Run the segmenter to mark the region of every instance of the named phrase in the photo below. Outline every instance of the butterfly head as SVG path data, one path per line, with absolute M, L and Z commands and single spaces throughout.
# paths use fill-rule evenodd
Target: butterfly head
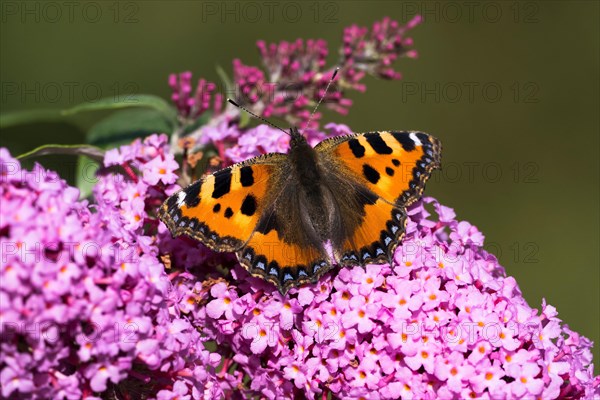
M 294 127 L 293 126 L 290 130 L 291 141 L 290 142 L 291 147 L 297 147 L 308 144 L 307 143 L 307 141 L 305 137 L 299 132 L 298 128 Z

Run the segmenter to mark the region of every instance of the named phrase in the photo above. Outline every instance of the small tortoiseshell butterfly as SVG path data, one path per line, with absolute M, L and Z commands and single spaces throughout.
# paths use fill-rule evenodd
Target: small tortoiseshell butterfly
M 251 274 L 273 283 L 283 295 L 291 288 L 317 280 L 337 263 L 343 266 L 363 266 L 367 264 L 391 262 L 395 248 L 403 237 L 407 220 L 406 207 L 420 197 L 432 170 L 440 166 L 441 142 L 426 133 L 388 131 L 363 133 L 326 139 L 313 148 L 296 129 L 291 129 L 290 148 L 288 154 L 272 153 L 256 157 L 206 176 L 168 198 L 159 211 L 160 217 L 174 235 L 188 235 L 216 251 L 236 252 L 240 262 Z M 327 250 L 330 245 L 333 261 Z

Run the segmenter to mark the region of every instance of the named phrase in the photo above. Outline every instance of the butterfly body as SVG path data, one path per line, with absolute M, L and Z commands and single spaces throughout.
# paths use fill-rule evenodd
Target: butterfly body
M 391 261 L 394 250 L 403 237 L 406 220 L 406 207 L 420 196 L 430 172 L 440 164 L 441 146 L 438 140 L 421 132 L 374 132 L 344 136 L 324 140 L 313 148 L 297 130 L 291 129 L 290 151 L 286 154 L 270 153 L 232 166 L 205 177 L 167 199 L 158 213 L 174 235 L 185 234 L 201 241 L 216 251 L 235 251 L 241 264 L 252 274 L 275 284 L 282 293 L 303 283 L 314 282 L 337 263 L 352 266 Z

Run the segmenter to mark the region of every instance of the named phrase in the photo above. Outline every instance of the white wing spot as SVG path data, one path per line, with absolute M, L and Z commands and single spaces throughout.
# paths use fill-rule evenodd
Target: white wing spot
M 177 203 L 178 207 L 180 207 L 182 206 L 184 202 L 186 197 L 186 193 L 183 191 L 182 191 L 178 193 Z
M 422 144 L 421 142 L 415 133 L 410 133 L 409 137 L 410 137 L 417 146 L 422 146 Z

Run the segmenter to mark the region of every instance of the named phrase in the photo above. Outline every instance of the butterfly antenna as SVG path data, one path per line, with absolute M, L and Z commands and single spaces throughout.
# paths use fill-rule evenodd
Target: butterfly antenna
M 227 101 L 231 104 L 240 109 L 246 112 L 255 118 L 283 132 L 288 135 L 290 135 L 290 133 L 281 128 L 262 117 L 257 115 L 246 108 L 238 104 L 234 101 L 228 97 Z
M 325 97 L 329 88 L 331 84 L 335 78 L 340 68 L 336 66 L 336 68 L 326 87 L 322 97 L 319 100 L 317 104 L 311 114 L 308 121 L 305 126 L 307 127 L 310 126 L 310 122 L 311 122 L 315 113 Z

